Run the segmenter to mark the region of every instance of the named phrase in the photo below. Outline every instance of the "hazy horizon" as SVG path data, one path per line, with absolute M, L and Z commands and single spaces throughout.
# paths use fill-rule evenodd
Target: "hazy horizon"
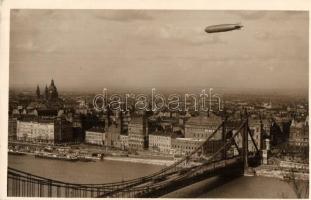
M 49 85 L 52 77 L 60 91 L 96 91 L 105 88 L 120 88 L 125 90 L 135 88 L 189 88 L 226 88 L 234 90 L 308 90 L 308 41 L 308 12 L 304 11 L 211 11 L 135 10 L 37 10 L 25 9 L 23 10 L 11 10 L 10 57 L 10 88 L 35 88 L 38 83 L 42 91 L 45 84 Z M 204 32 L 206 26 L 225 23 L 240 23 L 244 26 L 242 30 L 212 34 L 208 34 Z
M 213 88 L 213 93 L 225 95 L 256 95 L 262 96 L 260 95 L 273 96 L 296 96 L 294 97 L 303 96 L 308 98 L 308 89 L 297 89 L 293 90 L 281 89 L 263 89 L 245 88 L 241 89 L 235 88 L 228 89 L 230 88 L 198 87 L 193 88 L 154 88 L 156 91 L 156 93 L 165 94 L 183 94 L 188 93 L 200 95 L 203 89 L 208 92 L 210 88 Z M 123 94 L 127 93 L 142 94 L 148 95 L 151 94 L 153 88 L 106 88 L 109 95 L 116 94 Z M 90 90 L 72 89 L 66 89 L 59 87 L 56 82 L 56 86 L 60 89 L 58 89 L 59 95 L 75 94 L 76 95 L 94 95 L 103 93 L 103 88 L 94 88 Z M 16 88 L 10 88 L 10 92 L 18 93 L 22 93 L 26 92 L 28 94 L 30 93 L 35 96 L 36 94 L 36 89 L 37 85 L 32 87 Z M 41 94 L 44 92 L 44 88 L 40 87 Z

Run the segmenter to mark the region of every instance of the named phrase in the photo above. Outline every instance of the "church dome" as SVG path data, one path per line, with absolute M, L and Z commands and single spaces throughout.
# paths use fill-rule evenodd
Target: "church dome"
M 54 83 L 54 81 L 52 78 L 50 86 L 48 87 L 46 92 L 48 93 L 46 94 L 48 98 L 48 100 L 53 100 L 58 99 L 58 94 L 57 89 Z

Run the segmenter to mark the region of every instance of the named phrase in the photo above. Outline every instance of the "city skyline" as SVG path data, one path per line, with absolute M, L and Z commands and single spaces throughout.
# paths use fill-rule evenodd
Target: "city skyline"
M 3 118 L 3 180 L 3 197 L 102 198 L 267 198 L 309 198 L 309 168 L 309 9 L 306 2 L 293 5 L 277 2 L 265 6 L 258 3 L 242 3 L 216 4 L 176 2 L 150 4 L 153 0 L 142 4 L 100 1 L 91 3 L 86 1 L 65 4 L 47 0 L 24 4 L 6 0 L 1 11 L 2 41 L 1 45 L 4 70 L 4 96 L 1 100 L 5 114 Z
M 53 78 L 62 90 L 84 90 L 108 88 L 121 88 L 125 89 L 140 88 L 190 88 L 215 87 L 235 89 L 286 89 L 291 90 L 308 88 L 308 12 L 298 11 L 205 11 L 139 10 L 11 10 L 10 76 L 10 88 L 16 88 L 25 87 L 32 88 L 39 84 L 42 88 Z M 204 30 L 206 26 L 221 23 L 243 23 L 243 30 L 228 33 L 212 34 L 206 34 Z

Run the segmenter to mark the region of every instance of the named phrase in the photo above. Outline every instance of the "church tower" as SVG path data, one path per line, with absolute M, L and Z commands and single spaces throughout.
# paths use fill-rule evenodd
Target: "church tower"
M 48 100 L 49 96 L 48 88 L 46 84 L 45 89 L 44 96 L 45 100 Z
M 36 93 L 37 99 L 40 99 L 41 96 L 40 91 L 39 85 L 37 85 Z
M 58 98 L 58 94 L 57 89 L 54 83 L 54 80 L 52 79 L 49 87 L 48 88 L 48 100 L 57 100 Z

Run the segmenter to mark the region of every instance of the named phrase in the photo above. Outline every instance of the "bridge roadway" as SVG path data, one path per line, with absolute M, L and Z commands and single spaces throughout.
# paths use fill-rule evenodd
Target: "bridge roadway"
M 240 157 L 234 157 L 227 160 L 221 160 L 210 163 L 206 165 L 201 165 L 183 169 L 178 172 L 180 173 L 172 173 L 165 176 L 161 178 L 151 180 L 141 185 L 136 186 L 127 188 L 124 188 L 119 191 L 114 191 L 110 194 L 101 196 L 102 197 L 124 198 L 145 197 L 152 198 L 159 197 L 179 189 L 211 177 L 218 176 L 223 176 L 237 174 L 243 174 L 243 163 Z

